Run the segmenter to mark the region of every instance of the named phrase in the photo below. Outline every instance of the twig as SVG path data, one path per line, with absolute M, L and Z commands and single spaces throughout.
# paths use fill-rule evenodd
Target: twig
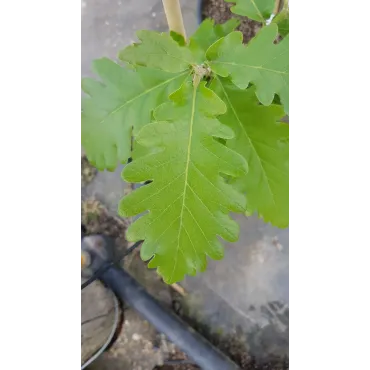
M 185 297 L 187 294 L 183 287 L 182 287 L 176 283 L 169 285 L 177 292 L 182 296 Z
M 281 0 L 276 0 L 275 3 L 275 7 L 273 13 L 274 14 L 276 15 L 279 11 L 280 10 Z
M 167 21 L 170 31 L 173 31 L 183 36 L 186 41 L 186 34 L 182 16 L 180 4 L 179 0 L 162 0 L 163 5 L 166 16 Z

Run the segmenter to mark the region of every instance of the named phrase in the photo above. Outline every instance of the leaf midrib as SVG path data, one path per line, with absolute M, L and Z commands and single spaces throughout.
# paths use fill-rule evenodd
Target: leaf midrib
M 180 57 L 178 57 L 174 55 L 170 54 L 167 52 L 166 51 L 166 56 L 169 58 L 171 58 L 179 60 L 179 61 L 188 64 L 186 65 L 191 65 L 192 63 L 192 62 Z M 147 56 L 159 56 L 163 57 L 163 54 L 159 53 L 147 53 Z
M 174 54 L 170 54 L 167 49 L 164 48 L 162 44 L 158 44 L 158 45 L 167 56 L 172 57 L 181 61 L 185 61 L 187 64 L 191 65 L 192 63 L 192 61 L 188 61 L 187 58 L 190 55 L 186 56 L 186 60 L 184 57 L 184 59 L 173 55 Z M 153 54 L 158 54 L 156 53 L 150 53 Z M 184 53 L 185 51 L 187 49 L 184 49 Z
M 109 117 L 115 114 L 126 106 L 130 104 L 136 100 L 150 93 L 156 89 L 170 83 L 171 82 L 176 79 L 183 76 L 187 73 L 189 72 L 185 71 L 176 76 L 164 81 L 157 85 L 147 90 L 128 100 L 104 117 L 99 123 L 100 124 L 104 123 Z
M 220 84 L 223 92 L 228 102 L 235 117 L 243 132 L 245 136 L 248 140 L 254 152 L 257 157 L 261 167 L 263 175 L 267 183 L 268 189 L 270 193 L 270 195 L 274 204 L 276 207 L 276 203 L 274 198 L 274 194 L 271 189 L 270 184 L 270 183 L 267 176 L 266 171 L 263 165 L 260 157 L 250 137 L 249 136 L 245 127 L 240 120 L 233 105 L 232 104 L 226 91 L 223 86 L 222 81 L 217 77 L 216 77 Z
M 251 0 L 252 5 L 254 6 L 257 12 L 260 17 L 261 21 L 261 23 L 264 23 L 265 21 L 265 19 L 259 9 L 255 3 L 255 1 L 253 0 Z
M 193 89 L 192 104 L 190 121 L 189 128 L 189 137 L 187 151 L 187 157 L 185 171 L 185 176 L 183 194 L 182 204 L 179 219 L 180 217 L 179 230 L 177 240 L 177 246 L 176 250 L 174 266 L 171 275 L 170 281 L 172 281 L 173 276 L 177 266 L 178 258 L 178 254 L 181 249 L 180 246 L 180 236 L 182 228 L 183 221 L 183 217 L 184 209 L 188 207 L 185 206 L 186 193 L 188 185 L 189 165 L 191 161 L 190 157 L 192 144 L 193 127 L 194 123 L 195 111 L 195 106 L 197 89 L 197 85 L 194 83 Z
M 284 71 L 280 71 L 271 69 L 265 68 L 262 66 L 255 66 L 244 64 L 232 62 L 218 61 L 211 61 L 211 63 L 216 64 L 223 64 L 236 66 L 240 66 L 247 67 L 255 69 L 262 70 L 279 74 L 288 75 L 288 72 Z

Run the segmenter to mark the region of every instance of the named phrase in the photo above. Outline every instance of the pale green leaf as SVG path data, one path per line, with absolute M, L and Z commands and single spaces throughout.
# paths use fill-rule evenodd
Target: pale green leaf
M 233 129 L 235 137 L 227 142 L 227 146 L 241 154 L 248 161 L 249 171 L 245 175 L 232 181 L 236 188 L 246 194 L 249 213 L 256 211 L 267 222 L 279 227 L 288 227 L 289 219 L 289 133 L 288 125 L 278 121 L 285 115 L 281 105 L 271 105 L 267 107 L 258 104 L 253 87 L 246 90 L 241 90 L 225 79 L 217 77 L 212 83 L 211 87 L 223 100 L 227 106 L 227 113 L 218 118 L 221 122 Z
M 235 29 L 240 23 L 236 18 L 232 18 L 224 23 L 215 25 L 214 20 L 210 19 L 205 19 L 200 25 L 193 35 L 189 38 L 189 47 L 195 56 L 198 63 L 203 63 L 206 58 L 205 54 L 208 48 L 215 42 L 219 39 L 227 35 Z
M 169 72 L 180 72 L 185 70 L 195 63 L 193 55 L 187 46 L 182 46 L 168 33 L 160 33 L 153 31 L 142 30 L 137 32 L 137 36 L 141 42 L 129 46 L 119 52 L 119 59 L 130 64 L 145 66 L 152 68 L 159 69 Z
M 243 35 L 239 32 L 233 32 L 216 42 L 208 49 L 207 53 L 208 63 L 213 72 L 223 77 L 230 76 L 234 84 L 242 89 L 247 88 L 251 82 L 256 86 L 256 93 L 257 97 L 262 104 L 267 106 L 272 103 L 275 94 L 279 95 L 286 113 L 288 113 L 289 107 L 289 35 L 277 44 L 273 43 L 278 33 L 278 28 L 275 23 L 265 27 L 246 45 L 242 44 Z
M 225 36 L 236 29 L 240 24 L 240 20 L 239 20 L 235 18 L 232 18 L 221 24 L 217 24 L 214 26 L 217 37 L 220 38 Z
M 248 18 L 264 23 L 270 17 L 273 12 L 275 5 L 275 0 L 226 0 L 224 1 L 233 3 L 237 4 L 231 7 L 231 11 L 235 14 L 248 17 Z
M 223 258 L 223 248 L 217 236 L 229 241 L 237 241 L 239 227 L 228 215 L 229 211 L 242 212 L 246 209 L 245 196 L 238 192 L 222 178 L 221 173 L 234 177 L 245 175 L 247 168 L 245 158 L 218 142 L 216 138 L 232 139 L 233 134 L 232 130 L 218 121 L 215 117 L 226 112 L 226 106 L 219 97 L 201 82 L 198 88 L 193 86 L 190 80 L 170 96 L 172 102 L 161 105 L 153 112 L 156 121 L 144 127 L 137 137 L 138 144 L 161 150 L 135 160 L 124 168 L 123 176 L 126 181 L 139 183 L 152 179 L 151 183 L 138 189 L 122 199 L 119 209 L 120 214 L 124 217 L 137 215 L 149 211 L 138 219 L 129 229 L 126 235 L 129 241 L 145 240 L 141 248 L 141 257 L 145 260 L 151 259 L 148 267 L 155 267 L 168 284 L 183 279 L 185 274 L 195 275 L 197 271 L 204 271 L 207 264 L 206 256 L 216 259 Z
M 100 170 L 106 169 L 114 170 L 118 163 L 125 163 L 130 156 L 131 148 L 131 140 L 132 128 L 136 132 L 143 126 L 151 121 L 152 111 L 160 104 L 168 100 L 168 95 L 179 87 L 184 80 L 188 72 L 174 74 L 138 66 L 135 71 L 124 68 L 106 58 L 95 60 L 93 66 L 94 71 L 101 81 L 97 81 L 89 78 L 82 81 L 82 88 L 88 97 L 83 98 L 81 122 L 82 126 L 82 145 L 90 162 Z

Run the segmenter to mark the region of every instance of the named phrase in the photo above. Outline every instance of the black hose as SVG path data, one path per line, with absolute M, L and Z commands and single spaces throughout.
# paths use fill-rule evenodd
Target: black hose
M 87 233 L 87 229 L 86 229 L 85 225 L 81 224 L 81 239 L 83 239 L 83 238 L 86 234 Z
M 149 322 L 160 332 L 164 334 L 176 345 L 183 351 L 197 364 L 204 370 L 235 370 L 240 368 L 208 342 L 193 329 L 170 311 L 161 306 L 152 296 L 148 294 L 143 286 L 142 286 L 126 272 L 117 266 L 112 266 L 100 275 L 100 280 L 108 287 L 113 290 L 117 297 L 129 305 L 134 309 L 145 319 Z

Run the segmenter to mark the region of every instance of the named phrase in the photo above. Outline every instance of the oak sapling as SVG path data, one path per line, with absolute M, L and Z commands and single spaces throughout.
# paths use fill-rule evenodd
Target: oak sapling
M 82 144 L 90 162 L 100 170 L 114 170 L 119 163 L 126 164 L 131 157 L 131 162 L 125 166 L 122 176 L 125 181 L 136 183 L 150 182 L 122 198 L 119 207 L 119 214 L 124 217 L 142 215 L 129 227 L 126 237 L 130 241 L 144 240 L 140 253 L 143 260 L 150 260 L 148 266 L 156 269 L 167 283 L 172 283 L 206 269 L 208 257 L 220 260 L 225 253 L 219 237 L 229 241 L 237 241 L 240 227 L 230 216 L 230 212 L 254 213 L 277 227 L 287 227 L 289 218 L 289 135 L 288 124 L 281 121 L 289 110 L 289 19 L 287 6 L 282 7 L 285 14 L 274 16 L 275 1 L 234 0 L 233 12 L 261 21 L 264 25 L 259 33 L 245 46 L 242 42 L 242 34 L 235 30 L 239 23 L 234 18 L 219 26 L 207 18 L 189 39 L 177 32 L 161 33 L 146 30 L 137 32 L 139 42 L 129 46 L 119 52 L 119 64 L 107 58 L 95 60 L 92 67 L 99 80 L 83 78 L 82 89 L 86 94 L 82 102 Z M 183 29 L 176 20 L 171 19 L 174 28 Z M 275 42 L 280 31 L 283 40 Z M 166 8 L 166 14 L 173 14 Z

